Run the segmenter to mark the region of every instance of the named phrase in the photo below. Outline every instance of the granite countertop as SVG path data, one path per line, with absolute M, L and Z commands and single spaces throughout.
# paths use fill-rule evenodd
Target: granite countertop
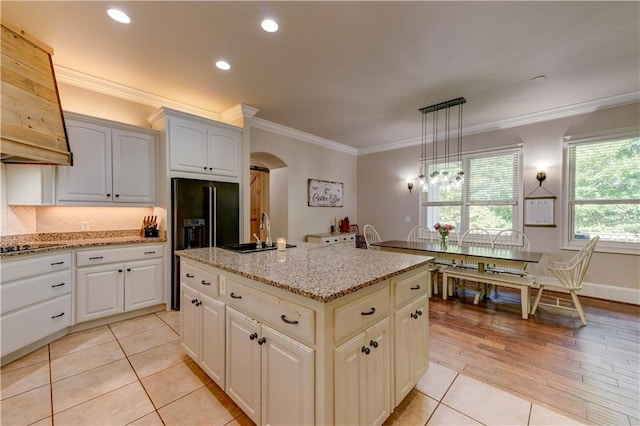
M 323 302 L 328 302 L 395 276 L 428 264 L 431 257 L 360 249 L 339 245 L 321 245 L 309 243 L 295 242 L 297 247 L 289 248 L 285 251 L 270 251 L 242 254 L 219 248 L 207 248 L 175 251 L 179 256 L 263 283 Z
M 2 246 L 13 245 L 29 245 L 31 249 L 17 251 L 0 253 L 0 259 L 12 258 L 63 250 L 106 246 L 139 244 L 162 243 L 167 242 L 166 232 L 161 231 L 159 237 L 155 238 L 144 238 L 139 235 L 139 230 L 124 230 L 122 231 L 104 231 L 82 232 L 29 234 L 9 236 L 3 236 L 0 241 Z

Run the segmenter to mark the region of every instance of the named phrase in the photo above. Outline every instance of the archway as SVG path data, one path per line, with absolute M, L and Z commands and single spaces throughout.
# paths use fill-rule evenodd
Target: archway
M 266 236 L 264 232 L 260 233 L 259 227 L 261 213 L 265 212 L 269 215 L 271 222 L 271 234 L 274 241 L 279 237 L 288 237 L 288 208 L 289 188 L 288 165 L 278 157 L 266 152 L 255 152 L 250 154 L 250 235 L 252 240 L 254 232 L 264 241 Z

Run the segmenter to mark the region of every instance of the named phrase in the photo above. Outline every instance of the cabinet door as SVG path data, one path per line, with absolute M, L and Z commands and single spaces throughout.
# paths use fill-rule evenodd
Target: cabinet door
M 202 342 L 201 349 L 200 364 L 204 371 L 223 389 L 225 388 L 225 304 L 219 301 L 200 293 L 199 299 L 202 303 L 199 307 L 202 318 L 201 322 L 202 326 Z
M 155 305 L 163 302 L 162 292 L 163 288 L 163 259 L 151 259 L 142 261 L 132 262 L 125 264 L 124 308 L 127 311 L 133 310 Z
M 195 361 L 198 362 L 200 353 L 201 327 L 202 316 L 196 304 L 198 301 L 198 292 L 188 286 L 181 284 L 180 287 L 180 343 L 185 352 Z
M 269 425 L 309 425 L 314 423 L 314 350 L 295 341 L 263 324 L 262 329 L 262 394 L 262 423 Z
M 361 333 L 334 350 L 334 410 L 335 416 L 334 423 L 337 425 L 356 425 L 365 423 L 364 414 L 366 411 L 366 402 L 361 396 L 365 394 L 366 380 L 366 365 L 362 357 L 363 351 L 369 346 L 365 339 L 365 333 Z
M 199 358 L 201 339 L 201 311 L 196 305 L 198 298 L 198 292 L 187 286 L 182 283 L 180 287 L 181 291 L 180 298 L 181 305 L 180 309 L 181 329 L 181 345 L 184 351 L 194 360 L 198 362 Z
M 175 118 L 170 118 L 169 123 L 170 166 L 171 170 L 199 173 L 210 173 L 208 164 L 207 135 L 207 127 L 203 125 L 186 120 Z
M 107 265 L 101 266 L 81 268 L 77 269 L 76 276 L 76 321 L 79 322 L 90 320 L 120 313 L 124 311 L 124 265 Z
M 406 396 L 416 383 L 426 372 L 428 365 L 428 351 L 427 340 L 428 324 L 427 297 L 423 296 L 417 301 L 409 304 L 395 313 L 395 403 L 399 404 Z
M 370 425 L 382 425 L 391 413 L 391 384 L 390 331 L 389 318 L 387 317 L 379 322 L 371 328 L 367 330 L 365 344 L 370 349 L 369 354 L 365 351 L 362 355 L 366 366 L 366 382 L 364 399 L 366 406 L 365 424 Z
M 114 202 L 128 202 L 152 204 L 156 202 L 156 140 L 155 136 L 142 133 L 136 133 L 115 128 L 112 132 L 112 142 L 113 198 Z
M 227 306 L 226 311 L 226 392 L 235 403 L 257 424 L 261 424 L 260 418 L 261 368 L 261 350 L 258 344 L 260 329 L 260 323 Z
M 208 130 L 209 151 L 208 162 L 209 171 L 216 175 L 229 176 L 237 177 L 239 173 L 240 134 L 236 132 L 231 131 L 214 127 L 210 127 Z
M 112 173 L 111 128 L 72 120 L 66 120 L 66 126 L 70 148 L 73 153 L 73 166 L 58 166 L 58 182 L 57 201 L 84 201 L 108 203 L 112 202 Z

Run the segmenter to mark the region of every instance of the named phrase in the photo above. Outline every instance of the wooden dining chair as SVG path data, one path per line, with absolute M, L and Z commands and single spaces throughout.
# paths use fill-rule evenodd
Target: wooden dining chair
M 530 242 L 525 234 L 515 229 L 506 229 L 499 232 L 493 238 L 493 248 L 497 250 L 501 248 L 521 252 L 530 251 Z M 527 264 L 523 262 L 496 262 L 487 266 L 486 270 L 497 273 L 503 273 L 523 276 L 527 275 Z M 497 287 L 494 287 L 496 293 L 497 295 Z M 490 290 L 487 294 L 491 294 Z
M 422 225 L 418 225 L 411 229 L 407 237 L 407 242 L 432 242 L 434 236 L 432 231 L 426 226 Z
M 379 249 L 376 247 L 372 247 L 371 244 L 374 243 L 378 243 L 382 241 L 379 234 L 373 226 L 369 224 L 365 224 L 363 228 L 363 232 L 366 244 L 368 249 Z
M 600 237 L 596 236 L 589 241 L 580 251 L 569 260 L 565 262 L 547 261 L 547 269 L 555 276 L 555 280 L 549 280 L 548 277 L 536 277 L 535 283 L 539 285 L 539 290 L 530 315 L 534 315 L 539 305 L 548 306 L 568 310 L 577 311 L 583 324 L 587 325 L 583 309 L 578 297 L 577 292 L 582 289 L 584 277 L 589 266 L 592 254 Z M 560 297 L 556 297 L 556 304 L 541 303 L 540 300 L 544 290 L 547 287 L 557 288 L 569 292 L 573 303 L 574 307 L 560 306 Z

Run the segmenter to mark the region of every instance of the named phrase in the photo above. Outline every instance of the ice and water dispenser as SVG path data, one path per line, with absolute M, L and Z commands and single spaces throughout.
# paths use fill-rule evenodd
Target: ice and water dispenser
M 184 235 L 184 249 L 197 248 L 204 247 L 206 243 L 205 236 L 205 219 L 183 219 Z

